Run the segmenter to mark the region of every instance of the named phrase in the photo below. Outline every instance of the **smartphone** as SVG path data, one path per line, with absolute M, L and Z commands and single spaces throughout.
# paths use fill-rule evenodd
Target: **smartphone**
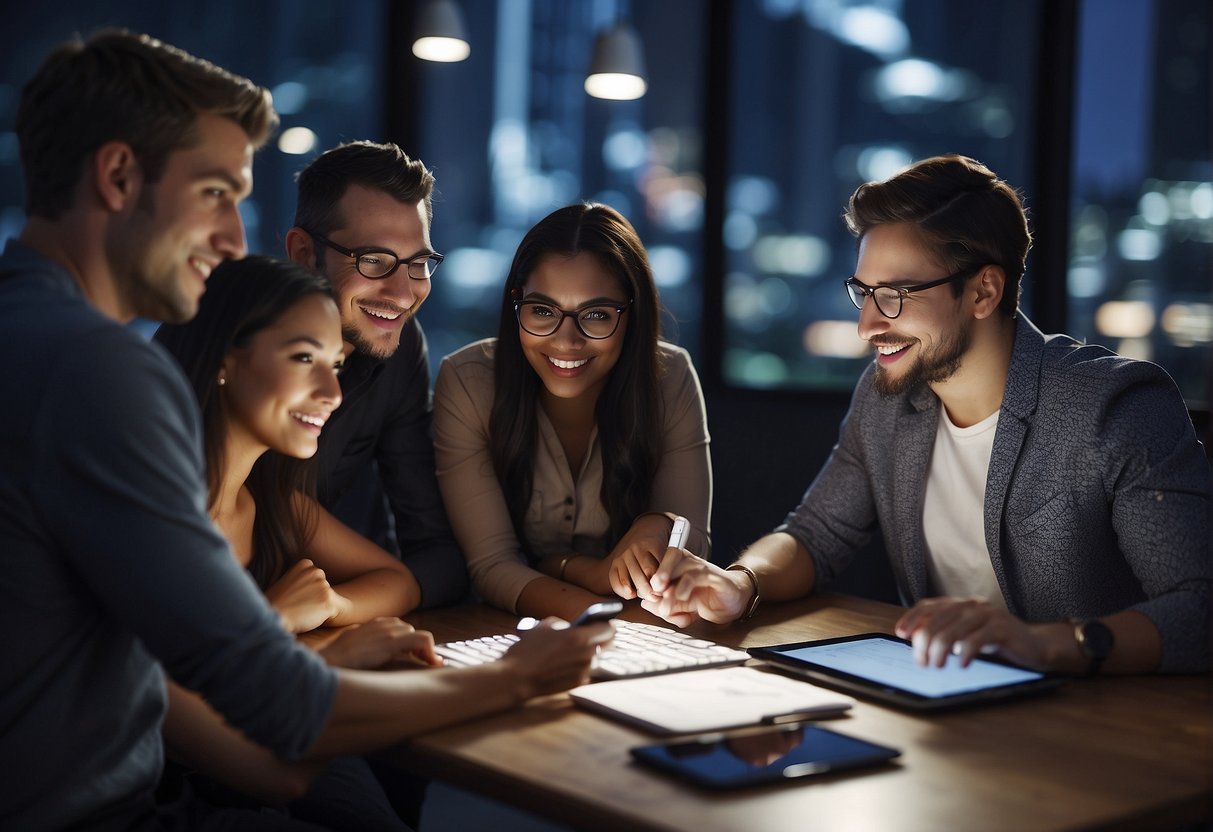
M 631 748 L 631 755 L 640 762 L 672 774 L 705 789 L 726 789 L 787 780 L 853 768 L 886 763 L 900 755 L 899 750 L 812 725 L 792 724 L 741 734 L 708 734 L 686 740 Z
M 590 623 L 609 620 L 623 611 L 623 603 L 618 600 L 608 600 L 593 604 L 584 610 L 570 625 L 574 627 Z

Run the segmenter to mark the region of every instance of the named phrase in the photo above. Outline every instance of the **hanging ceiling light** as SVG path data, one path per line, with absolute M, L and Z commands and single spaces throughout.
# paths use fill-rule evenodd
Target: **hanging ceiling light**
M 464 60 L 470 55 L 470 46 L 467 40 L 462 13 L 454 0 L 430 0 L 419 13 L 416 26 L 417 37 L 412 46 L 412 52 L 416 57 L 426 60 L 440 62 L 456 62 Z
M 647 86 L 644 76 L 644 64 L 640 39 L 634 29 L 620 19 L 610 28 L 599 33 L 595 39 L 589 71 L 584 86 L 587 93 L 595 97 L 616 100 L 631 100 L 640 98 L 646 93 Z

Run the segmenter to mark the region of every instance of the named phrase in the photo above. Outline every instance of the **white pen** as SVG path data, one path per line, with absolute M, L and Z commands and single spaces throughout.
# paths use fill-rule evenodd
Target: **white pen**
M 689 533 L 690 527 L 689 521 L 684 517 L 680 516 L 676 516 L 674 520 L 667 547 L 684 548 Z

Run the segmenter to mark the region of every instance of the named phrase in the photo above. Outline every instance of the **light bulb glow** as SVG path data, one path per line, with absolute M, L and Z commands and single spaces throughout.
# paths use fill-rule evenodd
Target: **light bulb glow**
M 464 61 L 470 54 L 470 45 L 465 41 L 455 38 L 428 36 L 419 38 L 413 44 L 412 51 L 415 56 L 424 60 L 447 63 Z
M 594 97 L 613 100 L 634 100 L 643 96 L 647 90 L 647 85 L 643 78 L 635 75 L 616 73 L 598 73 L 587 77 L 584 86 L 586 92 Z

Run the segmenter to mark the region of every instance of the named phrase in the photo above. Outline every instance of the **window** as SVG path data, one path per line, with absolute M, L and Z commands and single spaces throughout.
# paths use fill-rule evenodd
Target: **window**
M 707 5 L 696 0 L 668 0 L 628 4 L 573 2 L 565 0 L 460 0 L 472 49 L 471 58 L 457 65 L 409 61 L 409 70 L 418 73 L 420 97 L 416 107 L 415 152 L 437 175 L 432 243 L 447 256 L 422 316 L 436 373 L 440 357 L 475 339 L 496 335 L 503 286 L 516 246 L 532 224 L 559 207 L 581 200 L 604 201 L 628 217 L 646 245 L 662 300 L 671 314 L 664 321 L 665 338 L 695 350 L 700 326 L 704 181 L 701 160 L 702 95 Z M 643 43 L 649 85 L 647 95 L 635 101 L 603 101 L 588 96 L 583 86 L 595 33 L 612 22 L 615 14 L 625 14 Z
M 1031 183 L 1038 3 L 1013 0 L 967 3 L 926 0 L 835 2 L 824 0 L 739 0 L 731 5 L 729 149 L 723 227 L 725 257 L 723 375 L 727 384 L 751 388 L 850 390 L 871 353 L 856 333 L 857 314 L 844 293 L 843 280 L 853 269 L 856 245 L 840 218 L 849 195 L 863 181 L 886 178 L 919 158 L 954 151 L 978 158 L 1020 189 Z
M 29 4 L 13 11 L 0 33 L 0 78 L 11 79 L 0 84 L 0 240 L 18 234 L 24 223 L 24 197 L 14 125 L 21 88 L 53 47 L 76 33 L 86 36 L 100 27 L 117 26 L 147 33 L 271 88 L 282 122 L 281 130 L 256 156 L 254 165 L 255 193 L 241 205 L 250 251 L 285 257 L 283 238 L 293 219 L 296 199 L 294 175 L 313 155 L 341 141 L 373 137 L 381 131 L 381 60 L 386 6 L 378 0 L 354 0 L 338 4 L 320 0 L 302 0 L 290 7 L 219 0 L 201 4 L 94 3 L 88 0 L 69 0 L 48 4 Z
M 1204 0 L 1085 0 L 1080 6 L 1068 276 L 1068 330 L 1077 337 L 1104 344 L 1123 355 L 1155 361 L 1170 372 L 1191 404 L 1208 403 L 1213 337 L 1213 274 L 1213 169 L 1210 146 L 1210 34 L 1213 30 L 1213 8 Z

